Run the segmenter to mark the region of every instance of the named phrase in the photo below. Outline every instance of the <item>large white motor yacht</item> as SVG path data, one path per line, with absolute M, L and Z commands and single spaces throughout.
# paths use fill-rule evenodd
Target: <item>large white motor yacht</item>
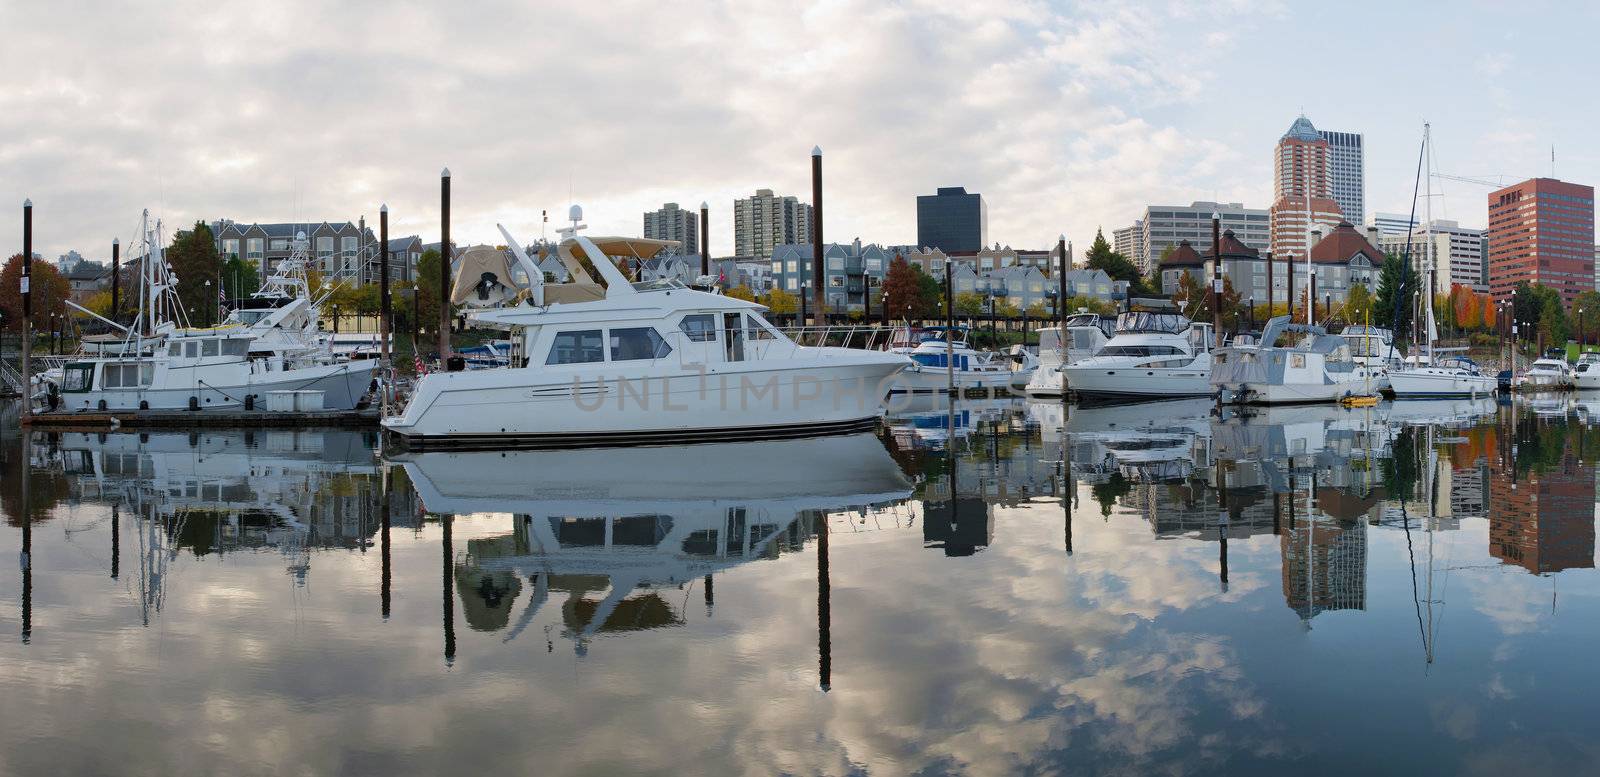
M 1061 397 L 1068 388 L 1061 372 L 1062 367 L 1097 354 L 1115 334 L 1115 320 L 1095 313 L 1084 312 L 1069 316 L 1065 322 L 1066 337 L 1061 336 L 1062 327 L 1049 327 L 1040 329 L 1039 364 L 1024 388 L 1029 397 Z
M 683 440 L 802 436 L 875 427 L 887 388 L 910 360 L 898 354 L 859 349 L 799 346 L 765 321 L 760 304 L 689 288 L 672 279 L 631 284 L 610 258 L 656 252 L 668 243 L 630 238 L 579 236 L 581 210 L 573 206 L 573 227 L 563 229 L 557 253 L 572 281 L 551 286 L 513 239 L 511 246 L 532 284 L 518 304 L 469 314 L 474 326 L 509 331 L 512 345 L 508 367 L 430 374 L 422 377 L 401 413 L 384 419 L 383 426 L 413 447 L 667 442 Z
M 1071 363 L 1061 369 L 1071 391 L 1084 398 L 1132 398 L 1206 396 L 1215 392 L 1209 382 L 1211 370 L 1211 325 L 1193 322 L 1178 313 L 1133 311 L 1121 315 L 1117 320 L 1116 335 L 1094 356 Z
M 1241 404 L 1279 404 L 1335 401 L 1347 396 L 1373 394 L 1383 369 L 1354 360 L 1348 344 L 1343 338 L 1329 334 L 1320 326 L 1293 323 L 1287 316 L 1278 316 L 1266 323 L 1260 343 L 1236 343 L 1217 351 L 1212 367 L 1211 385 L 1223 392 L 1223 401 Z M 1294 346 L 1275 346 L 1280 337 L 1294 334 L 1303 336 Z
M 1573 370 L 1573 379 L 1576 388 L 1580 390 L 1593 390 L 1600 389 L 1600 353 L 1588 352 L 1581 355 Z

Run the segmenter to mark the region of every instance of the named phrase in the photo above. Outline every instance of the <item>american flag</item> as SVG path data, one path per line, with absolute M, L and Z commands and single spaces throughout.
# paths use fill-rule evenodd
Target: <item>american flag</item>
M 423 361 L 421 360 L 419 356 L 414 356 L 414 368 L 416 375 L 420 376 L 428 374 Z

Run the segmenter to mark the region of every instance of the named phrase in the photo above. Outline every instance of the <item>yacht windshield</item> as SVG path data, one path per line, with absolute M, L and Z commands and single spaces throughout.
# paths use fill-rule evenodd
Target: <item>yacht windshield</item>
M 1106 346 L 1096 356 L 1119 356 L 1132 357 L 1178 355 L 1185 355 L 1183 351 L 1173 346 L 1165 345 L 1144 345 L 1122 345 Z
M 1169 313 L 1129 312 L 1123 314 L 1117 319 L 1116 333 L 1163 333 L 1176 334 L 1184 332 L 1191 323 L 1182 315 Z
M 645 292 L 674 290 L 687 288 L 685 285 L 675 279 L 669 278 L 663 278 L 649 281 L 637 282 L 631 284 L 636 291 Z

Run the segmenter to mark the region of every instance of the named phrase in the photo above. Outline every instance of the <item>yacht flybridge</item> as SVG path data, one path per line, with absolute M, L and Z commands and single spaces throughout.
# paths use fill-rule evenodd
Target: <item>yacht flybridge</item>
M 663 241 L 579 235 L 581 210 L 574 205 L 571 227 L 562 229 L 556 252 L 571 281 L 545 285 L 542 273 L 508 233 L 507 240 L 531 284 L 503 306 L 468 314 L 471 325 L 510 332 L 509 367 L 424 375 L 401 413 L 383 420 L 384 427 L 414 447 L 588 443 L 648 443 L 698 439 L 792 437 L 867 429 L 876 425 L 888 386 L 910 360 L 899 354 L 844 348 L 799 346 L 764 319 L 760 304 L 689 288 L 674 280 L 631 283 L 610 257 L 650 257 L 671 244 Z
M 1208 396 L 1214 392 L 1208 380 L 1211 373 L 1211 324 L 1193 322 L 1176 312 L 1133 311 L 1124 313 L 1117 320 L 1116 335 L 1093 356 L 1059 368 L 1069 389 L 1084 398 L 1127 399 L 1146 397 Z

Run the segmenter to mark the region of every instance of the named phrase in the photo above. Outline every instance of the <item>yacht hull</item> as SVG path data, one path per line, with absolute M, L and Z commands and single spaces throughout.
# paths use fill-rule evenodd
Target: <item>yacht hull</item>
M 885 390 L 907 361 L 900 356 L 854 350 L 848 358 L 822 358 L 776 367 L 750 362 L 711 365 L 704 372 L 673 363 L 620 374 L 565 375 L 536 368 L 469 371 L 426 376 L 402 415 L 384 419 L 383 426 L 412 448 L 504 446 L 531 447 L 644 444 L 710 440 L 768 439 L 843 433 L 875 428 L 881 414 Z
M 1026 385 L 1024 391 L 1030 397 L 1059 397 L 1066 393 L 1067 388 L 1065 379 L 1059 367 L 1053 366 L 1042 366 L 1037 368 Z
M 1397 398 L 1463 397 L 1485 396 L 1493 393 L 1497 387 L 1494 377 L 1448 369 L 1424 367 L 1419 369 L 1391 372 L 1388 376 L 1389 388 Z
M 1231 404 L 1256 404 L 1265 405 L 1288 404 L 1304 404 L 1334 402 L 1347 396 L 1366 394 L 1365 386 L 1362 380 L 1330 383 L 1295 383 L 1225 384 L 1221 385 L 1224 401 Z
M 950 375 L 946 368 L 934 367 L 926 368 L 914 364 L 899 375 L 890 388 L 890 393 L 935 393 L 948 391 L 950 384 Z M 1003 389 L 1012 385 L 1013 372 L 978 372 L 956 370 L 954 377 L 954 383 L 957 390 Z
M 265 393 L 277 391 L 323 391 L 323 410 L 344 411 L 355 409 L 367 392 L 378 366 L 374 359 L 337 364 L 297 368 L 288 371 L 253 374 L 243 381 L 238 380 L 213 382 L 198 380 L 186 386 L 62 393 L 62 408 L 71 411 L 99 410 L 99 402 L 104 401 L 106 410 L 188 410 L 192 397 L 200 410 L 237 410 L 244 406 L 246 396 L 254 395 L 257 408 L 264 407 Z
M 1209 383 L 1209 370 L 1194 368 L 1110 368 L 1098 367 L 1068 367 L 1062 370 L 1066 384 L 1074 394 L 1084 397 L 1174 398 L 1183 397 L 1210 396 L 1216 391 Z

